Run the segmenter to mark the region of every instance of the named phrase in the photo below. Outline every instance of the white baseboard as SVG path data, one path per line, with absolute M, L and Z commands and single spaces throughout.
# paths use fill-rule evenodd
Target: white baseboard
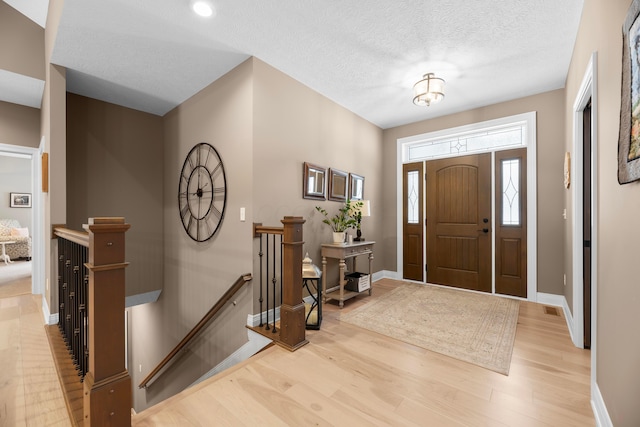
M 591 403 L 595 418 L 597 427 L 613 427 L 613 424 L 607 410 L 602 396 L 598 387 L 597 383 L 592 383 L 591 390 Z
M 237 364 L 246 360 L 261 350 L 273 341 L 251 330 L 247 329 L 248 341 L 242 346 L 188 387 L 191 387 Z
M 402 280 L 402 278 L 399 274 L 399 273 L 395 271 L 385 270 L 381 270 L 381 271 L 373 273 L 372 276 L 372 280 L 373 282 L 386 278 L 398 280 Z
M 261 315 L 260 313 L 256 314 L 248 314 L 247 321 L 247 325 L 251 327 L 255 327 L 260 325 Z M 274 320 L 274 310 L 268 310 L 268 314 L 267 311 L 262 312 L 262 322 L 266 324 L 267 323 L 267 313 L 270 318 L 268 318 L 270 325 Z M 275 321 L 278 321 L 280 318 L 280 305 L 275 310 Z
M 552 306 L 561 307 L 563 311 L 571 338 L 572 342 L 574 342 L 574 325 L 573 318 L 566 299 L 564 295 L 559 295 L 544 293 L 537 293 L 537 297 L 536 301 L 541 304 L 551 305 Z
M 59 320 L 59 314 L 57 313 L 53 314 L 53 315 L 50 313 L 48 305 L 44 293 L 42 296 L 42 310 L 45 324 L 50 325 L 57 324 Z
M 396 272 L 387 270 L 381 270 L 383 271 L 376 272 L 372 274 L 372 283 L 385 278 L 397 279 L 398 274 Z M 260 322 L 260 313 L 256 314 L 249 314 L 247 318 L 247 325 L 251 327 L 259 326 Z M 278 321 L 280 318 L 280 307 L 278 306 L 275 310 L 275 321 Z M 273 310 L 269 310 L 269 323 L 273 322 Z M 304 298 L 304 302 L 311 303 L 312 301 L 310 295 Z M 262 315 L 262 319 L 265 324 L 267 312 L 263 310 Z

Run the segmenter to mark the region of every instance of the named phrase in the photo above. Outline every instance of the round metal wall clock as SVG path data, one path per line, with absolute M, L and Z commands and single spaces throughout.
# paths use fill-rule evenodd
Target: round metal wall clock
M 226 180 L 223 162 L 215 148 L 209 144 L 204 142 L 196 145 L 189 152 L 184 162 L 179 180 L 178 201 L 180 218 L 187 234 L 195 241 L 202 242 L 210 239 L 219 229 L 223 220 L 226 202 Z

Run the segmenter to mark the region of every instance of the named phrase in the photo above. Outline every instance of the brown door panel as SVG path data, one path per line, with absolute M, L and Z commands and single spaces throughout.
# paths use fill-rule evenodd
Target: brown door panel
M 496 228 L 495 232 L 496 244 L 496 274 L 495 281 L 496 293 L 527 298 L 527 269 L 526 265 L 527 251 L 526 231 L 527 227 L 527 200 L 526 181 L 527 177 L 526 164 L 526 147 L 517 149 L 495 152 L 496 174 L 495 189 L 496 211 Z M 503 213 L 502 162 L 514 159 L 519 160 L 519 166 L 518 188 L 510 189 L 513 203 L 518 203 L 519 215 L 518 224 L 504 224 Z M 514 193 L 518 197 L 513 197 Z
M 424 256 L 423 252 L 424 230 L 423 217 L 424 219 L 423 202 L 424 180 L 424 173 L 423 162 L 417 162 L 403 165 L 403 278 L 412 280 L 424 281 Z M 408 194 L 408 176 L 410 172 L 417 173 L 418 181 L 418 189 L 417 193 Z M 418 206 L 418 215 L 417 222 L 411 223 L 409 221 L 407 207 L 410 200 Z
M 429 161 L 426 166 L 427 182 L 427 281 L 433 283 L 487 292 L 491 292 L 491 242 L 490 238 L 491 192 L 491 154 L 476 155 Z

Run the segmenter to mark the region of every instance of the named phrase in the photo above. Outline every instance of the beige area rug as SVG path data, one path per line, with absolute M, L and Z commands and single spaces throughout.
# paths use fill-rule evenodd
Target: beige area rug
M 510 366 L 519 308 L 519 301 L 512 299 L 480 294 L 428 285 L 406 283 L 371 302 L 350 312 L 341 315 L 340 320 L 390 337 L 405 342 L 489 369 L 508 376 Z
M 5 265 L 4 261 L 0 261 L 0 298 L 4 298 L 31 293 L 31 285 L 32 263 L 31 261 L 18 261 Z

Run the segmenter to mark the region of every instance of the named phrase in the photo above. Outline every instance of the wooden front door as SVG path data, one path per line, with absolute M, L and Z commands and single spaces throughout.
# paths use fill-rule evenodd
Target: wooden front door
M 423 281 L 424 264 L 423 257 L 424 222 L 423 203 L 423 191 L 424 175 L 423 162 L 403 164 L 403 277 L 410 280 Z
M 487 292 L 492 292 L 491 196 L 491 153 L 482 154 L 430 161 L 426 162 L 426 173 L 427 187 L 426 196 L 427 282 Z
M 526 147 L 517 149 L 495 152 L 495 169 L 496 173 L 495 190 L 496 212 L 495 239 L 496 243 L 495 274 L 495 293 L 509 295 L 527 298 L 527 232 L 527 209 L 526 182 L 527 178 L 526 163 Z

